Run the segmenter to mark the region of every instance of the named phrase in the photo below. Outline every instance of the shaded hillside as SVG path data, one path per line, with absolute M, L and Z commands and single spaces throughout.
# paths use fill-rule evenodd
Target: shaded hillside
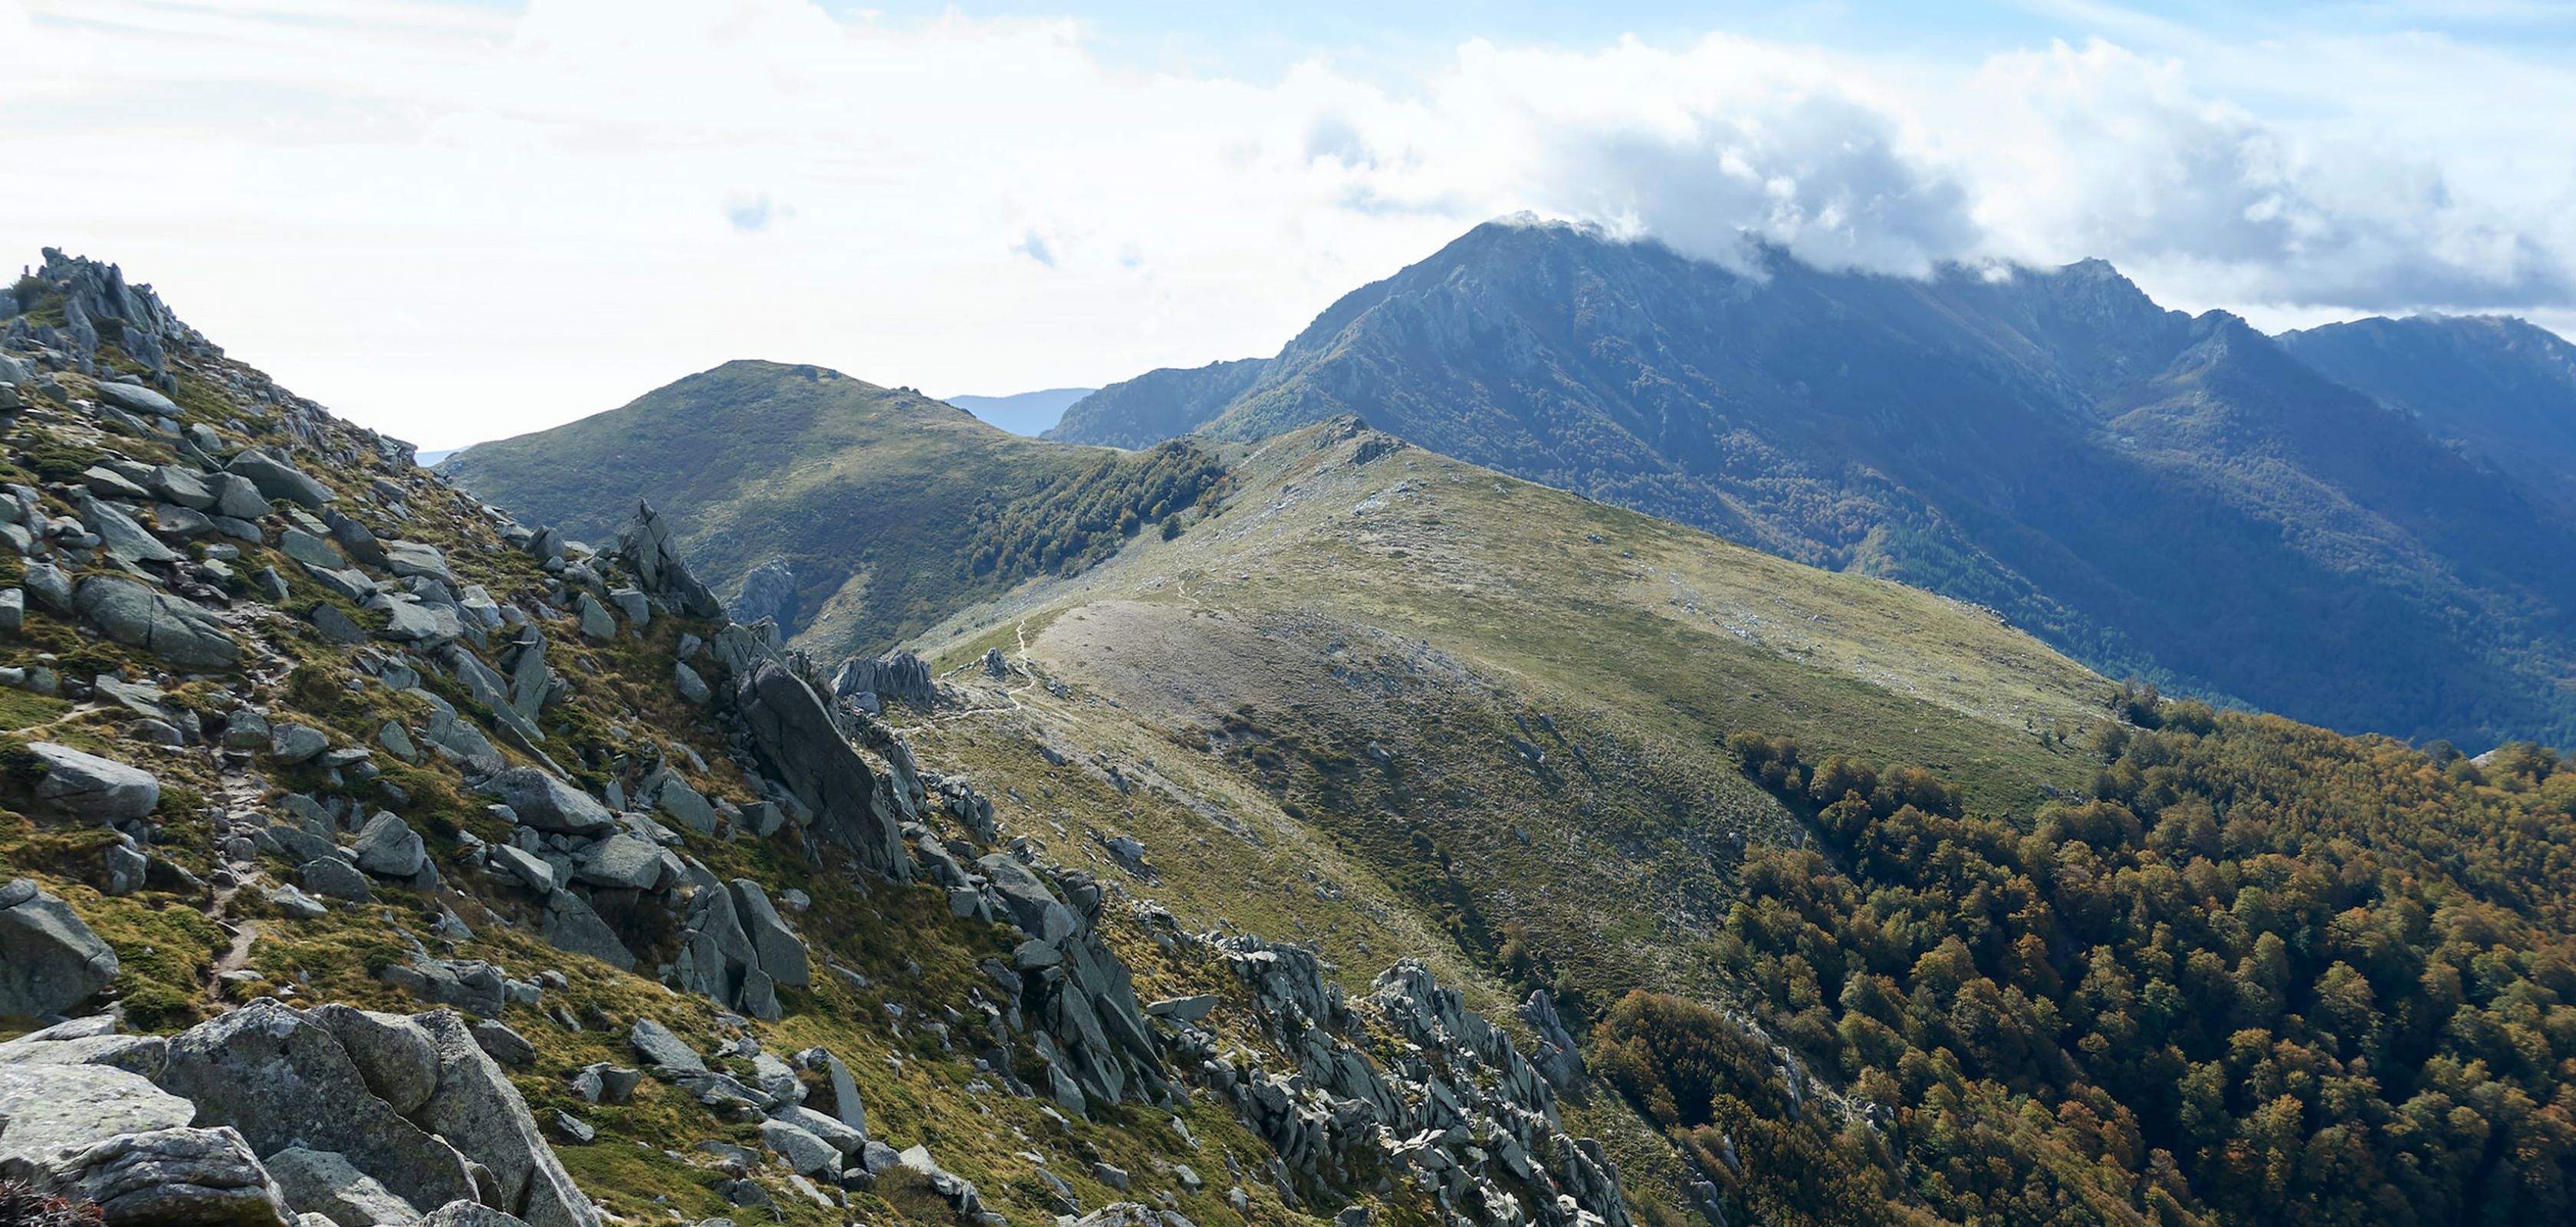
M 441 469 L 456 483 L 534 523 L 555 525 L 576 539 L 596 540 L 647 497 L 683 526 L 682 549 L 713 585 L 752 617 L 772 614 L 793 637 L 831 656 L 878 650 L 968 602 L 1035 573 L 1089 564 L 1141 529 L 1207 493 L 1222 476 L 1206 456 L 1186 444 L 1135 454 L 1040 443 L 1012 436 L 948 405 L 816 367 L 740 360 L 668 385 L 618 409 L 542 432 L 478 445 Z
M 2576 731 L 2576 694 L 2559 684 L 2576 660 L 2569 575 L 2528 561 L 2564 553 L 2576 538 L 2517 485 L 2448 449 L 2400 414 L 2325 378 L 2231 316 L 2166 312 L 2100 261 L 1995 278 L 1958 269 L 1924 281 L 1825 273 L 1775 258 L 1759 279 L 1567 227 L 1490 224 L 1391 278 L 1348 295 L 1248 378 L 1241 364 L 1155 374 L 1099 392 L 1069 410 L 1057 438 L 1142 440 L 1160 428 L 1247 439 L 1346 412 L 1435 450 L 1710 530 L 1799 561 L 1878 574 L 1991 607 L 2100 670 L 2146 676 L 2335 726 L 2475 742 Z
M 2563 514 L 2576 509 L 2576 346 L 2551 332 L 2514 318 L 2417 316 L 2400 319 L 2374 318 L 2283 334 L 2278 340 L 2296 356 L 2335 379 L 2411 415 L 2424 430 L 2438 438 L 2458 441 L 2476 458 L 2540 494 Z

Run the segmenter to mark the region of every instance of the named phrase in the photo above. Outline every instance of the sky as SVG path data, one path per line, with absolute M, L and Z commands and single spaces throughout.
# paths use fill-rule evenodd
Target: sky
M 0 0 L 0 269 L 50 246 L 117 262 L 228 351 L 350 418 L 432 449 L 521 433 L 612 408 L 667 381 L 739 357 L 813 363 L 941 396 L 1102 384 L 1155 368 L 1271 353 L 1337 296 L 1428 255 L 1479 221 L 1521 212 L 1588 222 L 1725 265 L 1760 241 L 1821 265 L 1917 277 L 1944 263 L 2045 265 L 2105 257 L 2169 307 L 2234 310 L 2271 330 L 2375 313 L 2505 311 L 2576 333 L 2576 2 L 2499 0 L 2117 6 L 2085 0 L 1989 4 L 1370 3 L 852 4 L 795 0 Z

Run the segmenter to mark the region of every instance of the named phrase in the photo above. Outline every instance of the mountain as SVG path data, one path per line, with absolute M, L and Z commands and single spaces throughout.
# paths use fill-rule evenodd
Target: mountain
M 0 539 L 0 858 L 0 1197 L 13 1221 L 278 1227 L 312 1219 L 556 1227 L 751 1216 L 796 1227 L 1064 1222 L 1089 1227 L 1441 1221 L 1506 1199 L 1542 1227 L 1635 1223 L 1596 1121 L 1621 1149 L 1659 1144 L 1619 1099 L 1582 1095 L 1562 1023 L 1539 1038 L 1493 979 L 1275 805 L 1234 804 L 1232 819 L 1335 894 L 1302 914 L 1369 958 L 1343 967 L 1220 910 L 1244 883 L 1166 891 L 1149 862 L 1054 820 L 1067 804 L 1101 804 L 1085 732 L 989 730 L 972 769 L 910 742 L 896 722 L 974 720 L 951 687 L 871 716 L 765 624 L 735 621 L 677 551 L 669 519 L 637 507 L 593 550 L 494 510 L 414 464 L 410 447 L 339 419 L 214 347 L 113 267 L 49 252 L 41 270 L 0 291 Z M 1397 1167 L 1454 1174 L 1446 1183 L 1384 1180 Z
M 582 540 L 604 540 L 642 498 L 671 514 L 694 565 L 748 620 L 770 615 L 789 636 L 831 658 L 883 649 L 960 605 L 1039 571 L 1083 565 L 1138 529 L 1192 503 L 1219 474 L 1212 462 L 1186 443 L 1134 455 L 1022 440 L 947 404 L 808 365 L 738 361 L 674 382 L 618 409 L 544 431 L 479 445 L 450 459 L 441 471 L 464 488 Z
M 2092 666 L 2343 728 L 2478 743 L 2576 732 L 2575 579 L 2529 560 L 2560 555 L 2576 536 L 2537 494 L 2427 435 L 2415 420 L 2327 377 L 2232 316 L 2167 312 L 2098 260 L 2050 271 L 1950 269 L 1923 280 L 1819 271 L 1775 254 L 1747 274 L 1568 226 L 1495 223 L 1336 303 L 1271 359 L 1152 374 L 1106 388 L 1072 407 L 1052 437 L 1133 446 L 1171 433 L 1246 440 L 1346 412 L 1433 450 L 1682 522 L 1803 562 L 1885 576 L 1989 607 Z
M 216 348 L 113 267 L 52 253 L 0 302 L 0 960 L 0 1199 L 41 1219 L 129 1226 L 407 1221 L 548 1227 L 756 1217 L 789 1225 L 1474 1223 L 1593 1227 L 2084 1221 L 2138 1227 L 2324 1222 L 2556 1222 L 2576 1212 L 2565 1012 L 2576 954 L 2576 762 L 2526 744 L 2471 759 L 2114 686 L 1980 608 L 1853 571 L 1823 571 L 1432 452 L 1344 416 L 1198 453 L 1222 473 L 1146 532 L 1099 519 L 1129 491 L 1113 464 L 1070 495 L 1009 504 L 1026 535 L 988 533 L 979 489 L 921 502 L 868 528 L 959 579 L 911 650 L 838 668 L 718 601 L 689 554 L 724 548 L 582 472 L 557 474 L 618 516 L 590 547 L 499 509 Z M 895 479 L 814 482 L 801 514 L 831 521 L 917 477 L 905 450 L 970 458 L 998 432 L 819 371 L 768 367 L 697 403 L 877 443 L 854 456 L 772 454 L 737 480 L 885 458 Z M 2161 401 L 2166 432 L 2234 428 Z M 1091 465 L 1130 454 L 1020 443 Z
M 1038 437 L 1055 426 L 1066 408 L 1095 391 L 1088 388 L 1056 388 L 1001 396 L 982 396 L 964 395 L 944 398 L 946 402 L 1010 433 L 1027 437 Z
M 2562 516 L 2576 510 L 2576 346 L 2551 332 L 2514 318 L 2418 316 L 2401 319 L 2373 318 L 2284 334 L 2278 339 L 2291 353 L 2327 375 L 2410 415 L 2429 434 L 2458 444 L 2477 459 L 2535 492 Z
M 1067 409 L 1063 419 L 1042 437 L 1068 440 L 1078 435 L 1081 442 L 1134 448 L 1188 433 L 1220 412 L 1258 378 L 1266 364 L 1257 358 L 1216 363 L 1190 370 L 1160 370 L 1093 393 Z

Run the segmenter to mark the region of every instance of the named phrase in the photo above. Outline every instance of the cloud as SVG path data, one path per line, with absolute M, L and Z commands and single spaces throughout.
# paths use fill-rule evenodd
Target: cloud
M 1957 61 L 1848 53 L 1728 36 L 1563 48 L 1469 42 L 1401 80 L 1357 75 L 1319 57 L 1261 80 L 1148 69 L 1105 58 L 1073 20 L 837 17 L 804 0 L 527 0 L 525 11 L 371 0 L 0 0 L 0 163 L 47 167 L 41 189 L 0 184 L 0 262 L 54 243 L 119 261 L 235 352 L 360 419 L 432 445 L 495 436 L 607 408 L 673 377 L 748 353 L 825 363 L 883 383 L 928 386 L 1094 385 L 1153 367 L 1270 351 L 1341 293 L 1425 255 L 1476 222 L 1521 210 L 1600 224 L 1726 263 L 1761 241 L 1821 264 L 1911 275 L 1943 260 L 2051 263 L 2102 255 L 2174 304 L 2301 311 L 2568 307 L 2576 230 L 2576 77 L 2535 58 L 2403 32 L 2365 37 L 2287 28 L 2201 42 L 2169 23 L 2104 19 L 2122 41 L 2024 47 Z

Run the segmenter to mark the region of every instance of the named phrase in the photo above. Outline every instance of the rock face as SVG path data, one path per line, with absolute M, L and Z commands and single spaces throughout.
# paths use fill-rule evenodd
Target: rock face
M 39 889 L 31 879 L 17 879 L 0 888 L 0 1016 L 44 1017 L 64 1011 L 97 994 L 116 976 L 121 966 L 115 953 L 60 898 Z
M 762 764 L 817 816 L 817 831 L 852 849 L 866 868 L 884 877 L 909 881 L 912 866 L 896 819 L 877 806 L 877 776 L 849 744 L 824 702 L 806 681 L 779 661 L 760 658 L 735 681 L 734 704 Z
M 853 659 L 845 663 L 833 679 L 836 693 L 846 698 L 873 692 L 881 700 L 900 700 L 914 707 L 926 709 L 936 702 L 936 688 L 927 664 L 910 651 L 900 651 L 886 657 Z
M 26 747 L 46 768 L 34 791 L 36 800 L 77 815 L 101 821 L 118 821 L 146 817 L 158 803 L 161 785 L 148 771 L 51 742 L 33 742 Z
M 417 1018 L 436 1043 L 439 1065 L 438 1088 L 417 1114 L 422 1122 L 490 1171 L 496 1183 L 491 1200 L 532 1227 L 599 1227 L 598 1214 L 555 1157 L 521 1096 L 460 1016 L 450 1011 L 436 1011 Z
M 173 1041 L 165 1087 L 195 1103 L 203 1118 L 232 1125 L 261 1154 L 297 1146 L 337 1152 L 414 1207 L 474 1198 L 477 1192 L 463 1156 L 374 1096 L 362 1071 L 329 1027 L 271 998 L 258 998 L 242 1008 L 185 1032 Z
M 77 611 L 109 638 L 128 646 L 142 648 L 178 666 L 200 669 L 228 669 L 238 661 L 240 647 L 213 614 L 188 600 L 156 591 L 137 581 L 114 575 L 93 575 L 81 582 L 74 600 Z
M 81 1148 L 117 1135 L 186 1126 L 196 1111 L 187 1100 L 164 1092 L 146 1078 L 130 1071 L 97 1065 L 34 1065 L 0 1064 L 0 1113 L 9 1123 L 0 1133 L 0 1163 L 47 1164 L 59 1151 Z
M 281 1227 L 290 1220 L 280 1190 L 237 1131 L 229 1128 L 171 1127 L 147 1131 L 122 1133 L 57 1156 L 47 1164 L 53 1179 L 72 1193 L 98 1204 L 107 1227 Z
M 657 596 L 684 615 L 705 618 L 724 618 L 726 609 L 710 590 L 694 577 L 674 545 L 668 523 L 645 502 L 618 536 L 621 552 L 635 567 L 646 591 Z

